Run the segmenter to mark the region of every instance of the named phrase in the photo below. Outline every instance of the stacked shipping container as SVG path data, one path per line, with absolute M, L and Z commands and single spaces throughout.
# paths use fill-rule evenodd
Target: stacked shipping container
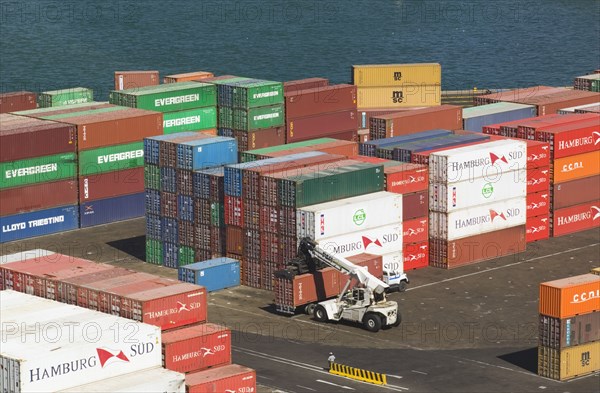
M 180 281 L 187 282 L 203 286 L 210 292 L 222 289 L 234 287 L 240 285 L 240 280 L 241 274 L 239 261 L 231 258 L 222 257 L 195 263 L 188 265 L 180 266 L 178 270 L 178 277 Z
M 585 274 L 540 284 L 539 314 L 538 374 L 545 377 L 562 381 L 589 374 L 600 370 L 600 276 L 592 274 Z
M 575 78 L 574 83 L 574 89 L 581 90 L 596 92 L 600 92 L 600 74 L 593 74 L 577 77 Z
M 0 113 L 7 113 L 17 111 L 21 111 L 34 109 L 37 107 L 37 103 L 36 94 L 32 92 L 24 91 L 15 92 L 5 93 L 0 94 Z
M 159 84 L 159 71 L 114 71 L 114 90 L 125 90 L 136 89 L 148 86 L 154 86 Z
M 86 103 L 93 101 L 93 92 L 91 89 L 79 87 L 43 92 L 38 95 L 38 107 L 43 108 L 62 106 Z

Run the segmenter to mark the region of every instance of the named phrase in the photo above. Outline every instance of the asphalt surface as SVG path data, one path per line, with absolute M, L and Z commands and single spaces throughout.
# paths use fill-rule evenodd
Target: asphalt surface
M 399 303 L 403 321 L 399 327 L 372 334 L 355 325 L 344 323 L 317 323 L 306 315 L 282 316 L 274 312 L 271 292 L 241 287 L 209 294 L 209 322 L 224 324 L 234 330 L 233 361 L 257 369 L 259 392 L 364 392 L 381 391 L 454 392 L 600 392 L 600 376 L 596 374 L 565 382 L 552 381 L 537 375 L 537 340 L 538 290 L 540 282 L 586 273 L 593 267 L 600 266 L 600 228 L 572 235 L 528 245 L 528 250 L 522 254 L 496 259 L 453 270 L 429 268 L 408 272 L 411 282 L 407 292 L 389 295 Z M 37 247 L 172 278 L 177 278 L 176 270 L 144 263 L 145 220 L 138 219 L 109 225 L 0 245 L 0 256 Z M 325 368 L 329 351 L 334 351 L 339 363 L 388 374 L 388 386 L 370 385 L 329 374 Z

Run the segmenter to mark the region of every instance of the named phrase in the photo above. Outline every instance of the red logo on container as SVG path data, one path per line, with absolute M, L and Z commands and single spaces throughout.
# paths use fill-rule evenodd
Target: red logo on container
M 500 157 L 495 154 L 490 152 L 490 156 L 491 164 L 493 165 L 496 161 L 500 160 L 508 164 L 508 161 L 504 155 L 501 157 Z
M 374 244 L 380 246 L 378 247 L 382 247 L 382 245 L 378 238 L 374 240 L 374 241 L 367 237 L 366 236 L 362 236 L 362 239 L 365 250 L 370 244 Z
M 593 132 L 592 134 L 594 137 L 594 146 L 600 144 L 600 132 Z
M 115 360 L 110 362 L 112 363 L 119 361 L 130 362 L 125 354 L 121 351 L 117 351 L 100 348 L 97 348 L 97 352 L 100 363 L 103 368 L 107 362 L 111 359 Z
M 595 220 L 599 218 L 600 218 L 600 208 L 596 206 L 591 206 L 591 209 L 594 210 L 595 210 L 595 214 L 592 220 L 594 221 Z M 592 212 L 593 214 L 593 211 Z
M 201 356 L 206 357 L 208 355 L 213 355 L 215 354 L 213 350 L 209 348 L 201 348 L 202 352 L 203 350 L 203 355 Z
M 490 215 L 492 222 L 497 217 L 501 217 L 502 219 L 506 221 L 506 217 L 504 213 L 503 212 L 499 213 L 494 210 L 491 210 L 490 208 Z
M 185 311 L 190 311 L 186 304 L 185 303 L 177 302 L 177 303 L 179 307 L 179 308 L 178 312 Z

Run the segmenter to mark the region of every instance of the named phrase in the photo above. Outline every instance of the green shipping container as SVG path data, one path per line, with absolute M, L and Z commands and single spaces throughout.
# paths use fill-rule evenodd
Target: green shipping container
M 252 150 L 241 153 L 241 162 L 247 162 L 254 161 L 267 154 L 284 150 L 292 149 L 300 147 L 310 147 L 332 142 L 336 141 L 336 139 L 330 138 L 319 138 L 310 140 L 281 145 Z
M 233 107 L 247 109 L 280 104 L 284 103 L 283 86 L 282 82 L 264 81 L 258 81 L 254 83 L 237 86 L 233 88 Z
M 140 167 L 144 165 L 144 157 L 143 142 L 136 142 L 127 144 L 109 146 L 79 152 L 79 175 L 89 175 L 109 172 Z
M 233 115 L 234 125 L 233 129 L 242 130 L 252 130 L 282 126 L 285 124 L 284 113 L 284 105 L 282 104 L 256 108 L 252 108 L 247 110 L 243 109 L 234 109 Z
M 75 152 L 60 154 L 16 161 L 0 163 L 0 169 L 2 178 L 0 184 L 0 189 L 22 186 L 39 183 L 55 181 L 64 179 L 75 178 L 77 175 L 77 161 Z
M 160 169 L 157 165 L 146 164 L 144 171 L 145 184 L 145 188 L 160 191 Z
M 88 110 L 84 109 L 80 111 L 73 112 L 56 115 L 43 116 L 41 119 L 58 121 L 62 119 L 66 119 L 75 117 L 93 115 L 113 112 L 125 110 L 128 108 L 120 106 L 116 106 L 114 107 L 103 108 Z
M 363 163 L 359 163 L 292 177 L 278 181 L 278 192 L 281 205 L 291 207 L 298 208 L 310 205 L 367 194 L 384 190 L 384 174 L 382 165 Z
M 93 101 L 93 91 L 87 88 L 78 87 L 74 88 L 43 92 L 38 95 L 38 107 L 43 108 L 61 106 L 86 103 Z
M 182 83 L 168 84 L 118 91 L 112 91 L 109 95 L 109 102 L 113 104 L 142 109 L 161 112 L 168 112 L 179 111 L 196 108 L 216 106 L 216 87 L 211 84 L 192 82 L 180 82 Z
M 218 108 L 218 127 L 221 128 L 233 128 L 233 109 L 229 107 L 224 107 L 222 106 Z
M 182 111 L 164 113 L 163 118 L 163 122 L 164 134 L 170 134 L 187 131 L 198 131 L 207 129 L 216 128 L 217 124 L 217 111 L 215 106 L 209 107 L 193 109 Z
M 178 262 L 178 266 L 183 266 L 191 264 L 196 262 L 195 259 L 195 250 L 187 246 L 180 246 L 179 249 Z
M 600 92 L 600 80 L 593 80 L 591 84 L 591 91 L 594 92 Z
M 211 204 L 211 225 L 217 227 L 223 227 L 225 226 L 224 219 L 224 205 L 221 203 L 214 202 L 212 203 Z
M 162 264 L 163 253 L 163 249 L 162 244 L 160 241 L 152 239 L 146 239 L 146 262 L 153 264 L 160 265 Z

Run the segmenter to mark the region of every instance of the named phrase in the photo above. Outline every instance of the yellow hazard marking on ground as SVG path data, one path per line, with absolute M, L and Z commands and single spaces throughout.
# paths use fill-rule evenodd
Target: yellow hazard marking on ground
M 352 367 L 336 363 L 332 363 L 329 371 L 331 374 L 338 375 L 365 382 L 380 385 L 387 385 L 387 378 L 385 374 L 375 372 L 357 368 Z

